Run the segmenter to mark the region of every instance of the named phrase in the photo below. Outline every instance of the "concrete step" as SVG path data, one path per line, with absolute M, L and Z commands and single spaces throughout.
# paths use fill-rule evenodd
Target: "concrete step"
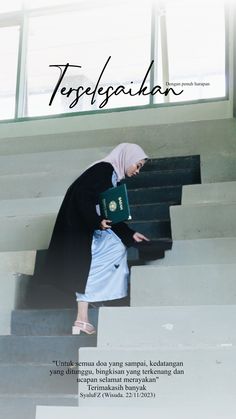
M 73 152 L 69 150 L 66 152 L 53 152 L 30 154 L 24 155 L 24 159 L 19 159 L 19 156 L 0 156 L 0 164 L 3 159 L 3 166 L 0 170 L 0 199 L 6 200 L 10 199 L 40 197 L 63 195 L 72 182 L 92 163 L 91 157 L 88 153 L 87 160 L 83 158 L 84 152 L 77 150 Z M 179 185 L 200 182 L 199 167 L 193 167 L 170 169 L 168 167 L 168 158 L 166 164 L 166 169 L 158 167 L 158 160 L 154 160 L 155 163 L 150 164 L 146 171 L 141 172 L 139 176 L 131 179 L 126 180 L 128 188 L 134 189 L 138 187 L 143 187 L 175 185 Z M 19 189 L 19 182 L 22 184 Z
M 87 347 L 96 346 L 96 335 L 88 336 L 83 333 L 81 335 L 61 336 L 22 336 L 16 335 L 4 336 L 0 336 L 0 362 L 5 364 L 44 363 L 50 364 L 53 359 L 60 360 L 66 359 L 66 360 L 75 362 L 78 358 L 78 348 L 82 346 Z
M 135 220 L 149 220 L 156 219 L 160 220 L 165 219 L 169 219 L 170 217 L 169 207 L 175 205 L 175 202 L 171 201 L 173 202 L 164 202 L 158 203 L 144 204 L 130 205 L 131 214 L 134 221 Z
M 45 309 L 40 310 L 12 310 L 12 334 L 16 335 L 35 336 L 52 336 L 71 335 L 72 325 L 76 317 L 76 310 L 70 309 Z M 98 309 L 89 309 L 89 318 L 92 323 L 96 326 L 98 317 Z
M 103 158 L 111 151 L 112 147 L 103 146 L 105 147 L 78 148 L 61 150 L 47 151 L 43 151 L 36 153 L 29 152 L 22 154 L 0 155 L 0 176 L 7 175 L 32 173 L 45 171 L 49 173 L 57 171 L 65 171 L 69 168 L 75 168 L 81 172 L 92 163 Z M 181 157 L 154 158 L 150 159 L 145 165 L 141 172 L 146 172 L 162 170 L 186 170 L 190 169 L 195 171 L 199 170 L 200 164 L 200 156 L 179 156 Z
M 61 197 L 46 197 L 42 198 L 16 199 L 1 201 L 0 218 L 0 222 L 2 234 L 2 239 L 0 239 L 0 250 L 5 251 L 39 249 L 46 249 L 48 246 L 56 216 L 63 198 Z M 164 203 L 137 205 L 131 205 L 131 209 L 134 220 L 139 220 L 143 221 L 157 217 L 158 221 L 169 218 L 169 207 L 172 203 Z
M 0 252 L 0 277 L 6 273 L 16 273 L 20 272 L 25 274 L 27 275 L 31 275 L 34 273 L 34 269 L 36 257 L 36 251 L 17 251 L 15 252 Z
M 17 290 L 18 280 L 17 275 L 11 272 L 3 272 L 0 276 L 1 302 L 0 300 L 0 335 L 5 335 L 10 333 L 11 312 L 16 306 L 18 298 L 17 294 Z
M 78 171 L 68 169 L 66 173 L 61 172 L 48 174 L 48 172 L 28 173 L 20 175 L 12 175 L 0 176 L 0 200 L 32 198 L 58 196 L 65 195 L 66 191 L 72 182 L 79 176 L 80 172 Z
M 195 183 L 199 182 L 199 178 L 192 169 L 177 169 L 173 170 L 168 170 L 150 171 L 143 172 L 141 171 L 139 175 L 126 180 L 126 184 L 127 184 L 129 188 L 147 187 L 158 186 L 164 186 L 183 185 Z
M 37 394 L 17 395 L 0 395 L 0 414 L 1 418 L 8 419 L 27 419 L 35 419 L 36 413 L 36 405 L 51 406 L 49 405 L 58 406 L 72 406 L 76 407 L 78 404 L 78 399 L 77 395 L 63 394 L 55 394 L 45 395 Z
M 76 310 L 77 303 L 72 294 L 63 292 L 60 288 L 54 287 L 48 284 L 41 283 L 42 272 L 39 272 L 40 268 L 42 268 L 42 265 L 38 266 L 36 262 L 36 271 L 34 276 L 19 275 L 17 279 L 18 281 L 18 292 L 19 296 L 18 303 L 16 307 L 18 309 L 62 309 L 66 308 Z
M 68 115 L 64 118 L 40 119 L 36 121 L 23 121 L 17 125 L 13 123 L 3 123 L 1 129 L 1 144 L 0 153 L 27 153 L 31 150 L 36 151 L 59 149 L 80 148 L 84 147 L 109 145 L 113 147 L 124 138 L 128 141 L 137 142 L 144 147 L 145 151 L 151 156 L 158 149 L 158 156 L 168 156 L 199 153 L 205 156 L 214 151 L 223 157 L 230 157 L 235 149 L 235 118 L 228 117 L 231 113 L 219 110 L 224 105 L 222 100 L 220 104 L 213 104 L 211 114 L 204 114 L 205 104 L 200 115 L 195 115 L 199 120 L 193 121 L 194 117 L 187 107 L 189 113 L 188 122 L 182 124 L 181 119 L 175 116 L 183 110 L 177 106 L 174 118 L 176 122 L 171 124 L 168 116 L 163 118 L 161 109 L 157 116 L 154 109 L 150 120 L 142 109 L 115 114 L 101 114 L 92 116 L 92 124 L 88 115 L 72 116 Z M 218 116 L 217 112 L 222 115 L 222 119 L 214 119 Z M 214 120 L 201 120 L 210 117 Z M 219 107 L 215 113 L 215 107 Z
M 0 252 L 21 251 L 40 250 L 47 249 L 50 241 L 56 218 L 56 213 L 39 213 L 36 215 L 28 215 L 0 216 L 0 227 L 1 231 L 0 244 Z M 171 237 L 170 226 L 170 221 L 167 219 L 155 220 L 138 220 L 129 222 L 130 226 L 136 231 L 139 231 L 150 236 L 151 240 L 162 237 Z
M 84 149 L 93 148 L 102 148 L 107 149 L 105 154 L 113 149 L 116 144 L 119 144 L 121 136 L 120 132 L 116 140 L 111 142 L 111 130 L 107 129 L 100 129 L 103 127 L 95 127 L 91 130 L 87 131 L 88 125 L 84 126 L 81 130 L 78 131 L 78 122 L 75 123 L 75 116 L 69 117 L 68 115 L 61 125 L 60 119 L 48 121 L 41 119 L 41 121 L 37 121 L 35 126 L 35 121 L 23 121 L 17 128 L 17 133 L 15 127 L 11 130 L 10 128 L 13 124 L 2 126 L 0 134 L 1 141 L 0 144 L 0 155 L 20 155 L 18 156 L 29 154 L 61 151 L 70 150 L 80 150 L 82 153 Z M 98 133 L 102 138 L 98 143 Z M 50 125 L 45 130 L 45 123 Z M 2 131 L 5 127 L 5 132 Z
M 207 238 L 220 237 L 236 237 L 236 219 L 235 215 L 236 211 L 236 202 L 234 203 L 218 203 L 175 206 L 170 208 L 171 223 L 172 231 L 172 237 L 174 240 Z
M 49 244 L 56 218 L 56 214 L 52 213 L 47 214 L 4 216 L 0 218 L 0 228 L 1 232 L 0 241 L 0 252 L 21 251 L 27 251 L 43 249 L 47 249 Z
M 152 240 L 148 242 L 145 241 L 135 244 L 134 247 L 129 247 L 127 251 L 127 256 L 129 266 L 131 267 L 133 266 L 144 265 L 152 261 L 156 261 L 160 259 L 165 257 L 165 252 L 167 249 L 171 249 L 172 244 L 172 240 L 169 238 L 161 238 L 159 239 Z
M 182 194 L 182 204 L 192 204 L 211 203 L 222 202 L 220 203 L 229 202 L 236 202 L 236 181 L 231 181 L 233 182 L 228 182 L 210 183 L 198 185 L 188 185 L 183 187 Z
M 63 200 L 63 196 L 50 196 L 52 197 L 31 198 L 13 199 L 1 200 L 0 211 L 0 217 L 2 217 L 34 215 L 56 214 L 58 211 Z
M 175 240 L 170 251 L 166 251 L 164 259 L 149 262 L 150 265 L 166 266 L 175 265 L 191 265 L 214 264 L 231 264 L 236 262 L 235 252 L 236 246 L 236 237 L 231 237 L 227 238 L 196 239 L 188 240 Z
M 234 326 L 236 313 L 236 305 L 196 305 L 188 306 L 160 306 L 150 307 L 146 306 L 132 307 L 122 307 L 116 308 L 104 307 L 100 308 L 97 344 L 97 348 L 126 348 L 124 347 L 142 348 L 155 347 L 156 349 L 201 348 L 211 348 L 236 347 L 236 331 Z
M 173 201 L 177 204 L 180 204 L 181 200 L 181 195 L 182 187 L 180 184 L 175 186 L 159 187 L 142 188 L 132 189 L 128 189 L 129 202 L 131 205 L 140 204 L 149 204 L 159 202 L 168 202 Z
M 236 407 L 235 402 L 236 376 L 233 366 L 235 361 L 236 351 L 235 347 L 201 349 L 197 348 L 181 349 L 158 349 L 153 346 L 139 349 L 133 347 L 119 348 L 79 348 L 79 358 L 82 363 L 92 363 L 81 368 L 81 372 L 87 370 L 93 377 L 98 379 L 106 375 L 100 371 L 109 371 L 109 362 L 118 363 L 118 366 L 111 367 L 111 371 L 115 369 L 116 373 L 111 372 L 108 378 L 121 378 L 121 383 L 116 382 L 116 386 L 120 385 L 124 388 L 119 388 L 119 392 L 123 397 L 109 397 L 105 394 L 115 393 L 108 390 L 106 384 L 103 390 L 104 383 L 100 382 L 101 398 L 93 397 L 83 397 L 93 392 L 88 387 L 86 382 L 79 382 L 79 406 L 97 407 L 110 406 L 143 406 L 152 407 L 156 406 L 164 408 L 168 406 L 188 406 L 192 404 L 210 404 L 219 399 L 226 406 Z M 134 397 L 124 397 L 128 390 L 133 393 L 132 389 L 134 385 L 133 378 L 153 378 L 145 384 L 145 388 L 139 392 L 155 394 L 156 397 L 142 397 L 134 399 Z M 122 370 L 134 371 L 129 376 L 117 373 Z M 133 380 L 127 383 L 124 378 Z M 95 364 L 100 361 L 100 368 Z
M 47 285 L 43 285 L 37 282 L 33 287 L 29 286 L 26 291 L 26 298 L 21 300 L 16 309 L 22 310 L 29 309 L 35 310 L 56 309 L 69 309 L 73 310 L 77 305 L 75 298 L 72 294 L 62 292 L 59 288 L 51 287 Z M 89 308 L 98 308 L 102 306 L 125 306 L 129 305 L 129 293 L 126 297 L 119 299 L 95 302 L 90 303 Z M 140 264 L 144 265 L 145 261 L 140 260 L 130 261 L 129 260 L 128 264 L 133 264 L 130 266 L 140 266 Z M 44 290 L 47 289 L 48 293 L 45 297 Z M 32 279 L 31 282 L 35 282 L 33 277 Z
M 218 265 L 213 264 L 209 265 L 197 265 L 175 266 L 144 266 L 132 267 L 131 272 L 131 306 L 149 306 L 172 305 L 203 305 L 216 304 L 221 305 L 232 304 L 236 304 L 236 264 L 224 264 Z
M 154 158 L 149 159 L 142 169 L 142 172 L 160 170 L 172 170 L 187 169 L 191 169 L 197 172 L 198 171 L 199 173 L 200 163 L 200 156 L 198 155 L 194 155 L 190 156 L 186 156 Z
M 199 404 L 199 402 L 189 404 L 188 406 L 180 405 L 170 406 L 168 402 L 165 407 L 151 407 L 145 406 L 145 407 L 133 405 L 132 407 L 129 407 L 127 411 L 127 407 L 96 407 L 96 415 L 97 419 L 120 419 L 120 417 L 126 418 L 128 412 L 129 418 L 141 419 L 146 416 L 150 419 L 168 419 L 172 418 L 179 419 L 223 419 L 235 419 L 235 410 L 231 399 L 231 404 L 217 401 L 213 403 L 204 403 Z M 36 412 L 36 419 L 77 419 L 80 417 L 86 417 L 86 419 L 94 419 L 94 412 L 95 408 L 85 407 L 76 407 L 38 406 Z
M 21 364 L 0 364 L 0 382 L 1 394 L 31 394 L 38 393 L 46 395 L 51 394 L 76 394 L 78 390 L 76 367 L 66 367 L 56 366 L 53 362 L 54 356 L 49 364 L 44 363 L 40 364 L 29 363 Z M 51 375 L 50 370 L 55 370 L 56 372 Z M 65 356 L 63 360 L 66 361 Z
M 136 258 L 140 257 L 139 258 L 145 260 L 143 261 L 148 261 L 158 259 L 158 257 L 162 257 L 162 253 L 169 249 L 171 249 L 172 245 L 172 240 L 169 238 L 161 238 L 153 240 L 152 240 L 148 242 L 145 241 L 138 243 L 135 244 L 134 247 L 128 248 L 128 256 L 130 251 L 130 257 L 132 263 L 132 257 L 131 255 L 137 253 Z M 164 258 L 164 253 L 163 256 Z
M 128 222 L 128 225 L 135 231 L 137 231 L 145 235 L 150 239 L 154 240 L 158 238 L 170 238 L 171 236 L 170 221 L 168 220 L 150 220 L 146 221 L 132 221 Z
M 65 173 L 62 172 L 49 174 L 48 172 L 44 172 L 28 174 L 16 175 L 0 176 L 0 200 L 4 200 L 30 198 L 50 197 L 59 196 L 64 196 L 69 186 L 79 175 L 79 173 L 69 170 Z M 169 201 L 180 202 L 181 184 L 174 186 L 165 186 L 145 188 L 131 188 L 128 193 L 130 204 L 147 203 Z
M 203 183 L 209 183 L 222 182 L 235 181 L 236 177 L 236 167 L 235 162 L 236 158 L 235 145 L 232 144 L 230 148 L 226 151 L 225 145 L 222 145 L 222 148 L 220 152 L 214 151 L 214 147 L 212 144 L 212 149 L 210 153 L 203 153 L 201 156 L 201 177 Z
M 44 151 L 36 153 L 30 153 L 11 155 L 0 155 L 0 176 L 5 175 L 19 175 L 40 172 L 54 173 L 60 171 L 65 173 L 70 168 L 76 169 L 78 174 L 85 170 L 89 165 L 95 161 L 103 158 L 111 149 L 111 147 L 95 147 L 91 148 L 86 148 L 80 149 L 78 148 L 67 150 Z

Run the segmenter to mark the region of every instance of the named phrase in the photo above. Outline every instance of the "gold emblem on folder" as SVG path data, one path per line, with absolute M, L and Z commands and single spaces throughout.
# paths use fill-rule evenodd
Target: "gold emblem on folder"
M 111 201 L 109 204 L 109 209 L 112 213 L 113 212 L 117 209 L 117 205 L 115 201 Z

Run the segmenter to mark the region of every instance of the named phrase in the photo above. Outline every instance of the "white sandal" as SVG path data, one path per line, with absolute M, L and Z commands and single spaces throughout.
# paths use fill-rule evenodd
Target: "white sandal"
M 92 324 L 81 321 L 76 320 L 72 328 L 72 334 L 75 335 L 77 335 L 81 333 L 79 332 L 83 332 L 89 335 L 95 334 L 96 332 L 96 330 Z M 92 328 L 90 331 L 89 329 L 85 327 L 88 326 Z

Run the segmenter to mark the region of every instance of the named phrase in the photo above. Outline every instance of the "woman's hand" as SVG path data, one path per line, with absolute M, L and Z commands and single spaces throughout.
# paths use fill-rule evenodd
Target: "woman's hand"
M 136 232 L 135 234 L 134 232 L 133 238 L 135 241 L 135 242 L 150 241 L 150 239 L 149 239 L 145 236 L 142 234 L 138 232 Z
M 100 228 L 101 230 L 105 230 L 111 228 L 110 222 L 111 223 L 112 221 L 107 219 L 103 219 L 100 224 Z

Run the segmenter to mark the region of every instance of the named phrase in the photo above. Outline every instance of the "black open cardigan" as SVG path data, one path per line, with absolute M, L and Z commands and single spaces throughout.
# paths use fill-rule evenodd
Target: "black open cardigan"
M 59 211 L 55 224 L 49 247 L 47 254 L 43 272 L 43 282 L 49 284 L 56 286 L 66 291 L 84 293 L 91 263 L 91 247 L 94 230 L 99 228 L 102 217 L 97 214 L 96 209 L 99 194 L 112 186 L 112 176 L 114 169 L 110 163 L 100 162 L 89 168 L 78 178 L 72 184 L 67 191 Z M 119 223 L 112 226 L 112 230 L 117 234 L 126 246 L 131 246 L 134 242 L 133 237 L 134 231 L 128 227 L 125 223 Z

